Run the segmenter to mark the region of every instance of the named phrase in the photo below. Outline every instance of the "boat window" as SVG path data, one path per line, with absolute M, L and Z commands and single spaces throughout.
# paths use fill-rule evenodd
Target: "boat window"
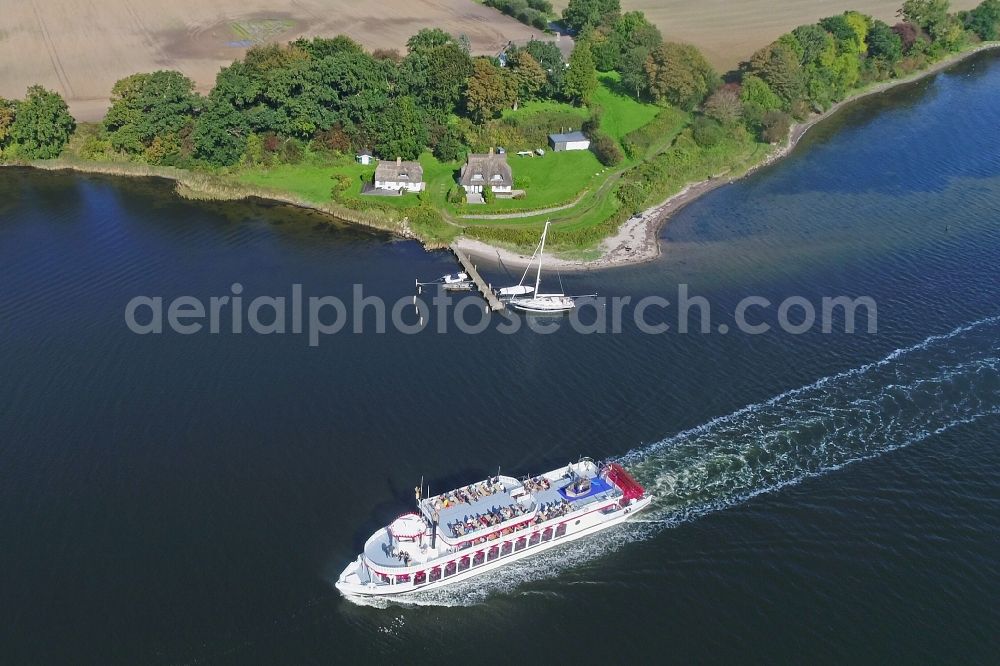
M 455 574 L 457 570 L 456 567 L 456 562 L 452 561 L 445 566 L 444 575 L 446 577 L 450 576 Z
M 437 567 L 431 570 L 429 578 L 429 582 L 434 582 L 440 580 L 442 576 L 441 568 Z
M 527 540 L 523 537 L 522 537 L 517 540 L 515 547 L 515 551 L 519 551 L 525 548 L 527 544 Z
M 470 567 L 470 559 L 467 555 L 459 561 L 458 567 L 458 571 L 467 571 Z
M 481 565 L 485 560 L 485 553 L 481 552 L 476 553 L 473 559 L 472 565 L 475 566 Z
M 553 531 L 552 528 L 546 528 L 542 535 L 542 539 L 543 541 L 547 541 L 551 540 L 553 535 Z
M 558 525 L 555 532 L 555 537 L 563 537 L 566 533 L 566 523 L 561 523 L 563 524 Z
M 532 535 L 530 539 L 529 544 L 533 546 L 538 544 L 541 540 L 541 534 L 536 532 Z
M 501 551 L 501 555 L 504 556 L 508 555 L 512 552 L 513 546 L 511 542 L 507 542 L 502 545 Z
M 488 554 L 488 561 L 492 561 L 498 558 L 500 550 L 497 546 L 493 546 L 490 550 Z

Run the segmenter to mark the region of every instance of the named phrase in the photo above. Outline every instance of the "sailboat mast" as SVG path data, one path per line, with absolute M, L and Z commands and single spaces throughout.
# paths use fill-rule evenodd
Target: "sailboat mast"
M 548 220 L 545 224 L 540 244 L 539 256 L 535 287 L 535 295 L 537 296 L 539 292 L 541 271 L 542 267 L 542 262 L 544 251 L 544 246 L 548 228 L 550 223 Z

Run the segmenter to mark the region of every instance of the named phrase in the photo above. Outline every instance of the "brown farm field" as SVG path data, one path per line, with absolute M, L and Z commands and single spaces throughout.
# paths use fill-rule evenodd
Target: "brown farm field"
M 467 34 L 476 53 L 494 53 L 509 40 L 522 41 L 539 32 L 470 0 L 233 0 L 26 0 L 19 2 L 4 2 L 0 30 L 0 97 L 21 97 L 30 84 L 38 83 L 64 94 L 78 120 L 95 120 L 103 116 L 111 88 L 118 78 L 140 71 L 175 68 L 193 78 L 202 92 L 210 88 L 219 69 L 244 53 L 246 46 L 267 41 L 286 41 L 302 36 L 347 34 L 370 48 L 405 48 L 405 41 L 422 27 L 440 27 L 454 34 Z
M 699 47 L 717 69 L 727 71 L 749 57 L 754 51 L 794 28 L 848 10 L 856 10 L 883 20 L 891 24 L 897 22 L 896 13 L 904 0 L 746 0 L 621 0 L 623 11 L 639 10 L 644 12 L 647 18 L 657 25 L 667 40 L 691 43 Z M 952 11 L 972 8 L 979 4 L 979 0 L 951 0 Z M 569 0 L 553 0 L 553 4 L 560 12 Z

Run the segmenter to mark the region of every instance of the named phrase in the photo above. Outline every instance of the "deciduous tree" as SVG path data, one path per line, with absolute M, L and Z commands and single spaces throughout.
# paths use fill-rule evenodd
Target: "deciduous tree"
M 718 84 L 718 76 L 701 53 L 692 45 L 667 42 L 652 51 L 646 62 L 646 70 L 650 90 L 654 97 L 664 100 L 685 110 L 691 110 L 698 106 Z
M 620 0 L 570 0 L 562 15 L 563 22 L 567 27 L 575 32 L 581 32 L 589 27 L 595 27 L 613 22 L 621 12 Z
M 57 157 L 69 139 L 75 128 L 75 123 L 63 98 L 57 93 L 37 85 L 29 87 L 26 98 L 17 105 L 15 117 L 10 129 L 10 140 L 18 145 L 18 155 L 32 159 L 44 159 Z

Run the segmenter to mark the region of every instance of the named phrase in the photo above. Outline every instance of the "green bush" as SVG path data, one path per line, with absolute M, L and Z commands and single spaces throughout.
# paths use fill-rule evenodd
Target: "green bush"
M 591 150 L 602 164 L 606 166 L 614 166 L 620 163 L 624 157 L 616 142 L 607 135 L 602 132 L 596 134 L 592 137 L 590 146 Z
M 715 120 L 700 115 L 694 122 L 692 126 L 692 137 L 699 146 L 704 147 L 710 147 L 717 144 L 722 138 L 725 132 L 724 128 Z

